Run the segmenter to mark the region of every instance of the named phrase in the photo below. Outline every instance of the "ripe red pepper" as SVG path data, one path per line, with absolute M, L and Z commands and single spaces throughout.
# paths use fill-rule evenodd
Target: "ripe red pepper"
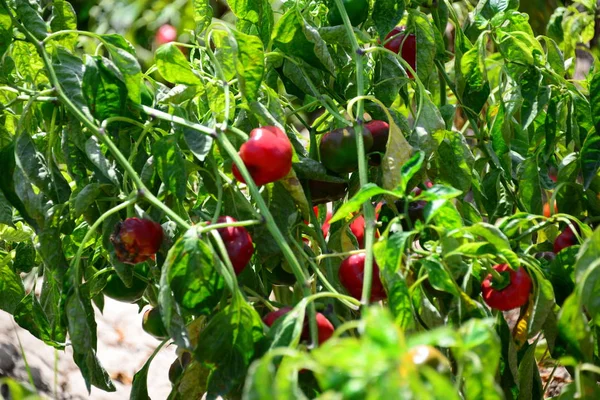
M 405 32 L 405 27 L 396 27 L 385 37 L 387 42 L 384 45 L 385 48 L 400 55 L 411 67 L 416 73 L 417 69 L 416 57 L 417 55 L 417 48 L 416 37 L 413 33 L 406 35 Z M 406 71 L 410 79 L 414 77 L 410 71 Z M 391 40 L 387 41 L 387 40 L 391 38 Z
M 113 233 L 110 237 L 110 240 L 114 246 L 116 255 L 119 261 L 130 264 L 136 264 L 150 259 L 159 249 L 163 240 L 163 231 L 161 225 L 150 220 L 135 218 L 129 218 L 124 221 L 117 224 Z
M 365 221 L 364 216 L 360 215 L 351 222 L 349 226 L 353 234 L 356 238 L 360 248 L 364 248 Z M 379 237 L 379 233 L 375 230 L 375 238 Z M 376 217 L 377 219 L 377 214 Z
M 275 126 L 266 126 L 251 130 L 249 140 L 241 146 L 239 154 L 250 174 L 255 182 L 258 186 L 276 181 L 286 176 L 292 168 L 292 159 L 293 153 L 291 144 L 285 133 Z M 238 181 L 246 183 L 235 164 L 232 168 L 233 174 Z
M 328 340 L 332 336 L 335 329 L 329 320 L 321 313 L 317 312 L 316 315 L 316 319 L 318 331 L 318 338 L 319 344 L 321 344 Z M 291 307 L 283 307 L 278 310 L 270 312 L 263 317 L 263 322 L 270 327 L 274 324 L 277 319 L 286 314 L 293 308 Z M 301 335 L 301 339 L 306 340 L 310 340 L 310 333 L 307 320 L 305 319 Z
M 160 45 L 172 42 L 177 39 L 177 32 L 176 28 L 168 24 L 163 24 L 158 30 L 155 37 L 156 43 Z
M 370 155 L 369 160 L 371 165 L 376 166 L 380 165 L 381 161 L 381 154 L 385 154 L 389 135 L 389 125 L 387 122 L 379 120 L 372 120 L 365 124 L 365 129 L 369 130 L 373 138 L 373 144 L 370 150 L 373 154 Z
M 576 237 L 574 233 L 568 225 L 563 232 L 557 236 L 554 242 L 554 253 L 558 254 L 562 250 L 566 248 L 577 244 L 578 242 Z
M 338 272 L 339 280 L 353 298 L 360 300 L 362 294 L 362 290 L 364 279 L 364 264 L 366 255 L 364 253 L 353 255 L 342 261 Z M 370 302 L 376 302 L 385 299 L 387 296 L 379 276 L 379 268 L 375 261 L 373 261 L 373 275 Z
M 358 157 L 356 143 L 355 132 L 352 127 L 347 127 L 334 130 L 323 135 L 320 142 L 319 147 L 321 163 L 328 169 L 337 173 L 347 173 L 355 171 L 358 167 Z M 363 129 L 362 132 L 365 151 L 368 152 L 371 148 L 373 144 L 373 137 L 368 129 Z
M 481 286 L 483 299 L 490 308 L 505 311 L 520 307 L 527 303 L 532 286 L 532 280 L 522 266 L 516 272 L 506 264 L 500 264 L 493 267 L 496 271 L 505 277 L 505 282 L 498 283 L 494 281 L 492 274 L 489 274 L 483 281 Z
M 228 227 L 217 229 L 225 245 L 227 252 L 235 271 L 236 275 L 240 274 L 249 262 L 254 252 L 253 242 L 251 237 L 247 230 L 243 227 Z M 217 219 L 218 223 L 229 223 L 236 222 L 237 220 L 229 216 L 222 216 Z

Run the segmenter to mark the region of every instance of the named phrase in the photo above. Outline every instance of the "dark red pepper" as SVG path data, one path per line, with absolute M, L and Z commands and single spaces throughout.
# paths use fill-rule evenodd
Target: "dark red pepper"
M 318 338 L 319 344 L 321 344 L 328 340 L 333 335 L 335 328 L 327 318 L 322 313 L 316 312 L 316 319 L 318 331 Z M 277 319 L 286 314 L 293 308 L 291 307 L 283 307 L 278 310 L 270 312 L 263 317 L 263 322 L 270 327 L 274 324 Z M 301 340 L 310 340 L 310 333 L 307 320 L 305 319 L 301 336 Z
M 558 254 L 562 250 L 566 248 L 577 244 L 578 242 L 576 237 L 574 233 L 568 225 L 563 232 L 557 236 L 554 242 L 554 253 Z
M 372 136 L 373 140 L 373 144 L 370 150 L 371 154 L 369 158 L 370 165 L 376 166 L 380 165 L 381 161 L 381 154 L 385 154 L 389 135 L 389 125 L 387 122 L 379 120 L 372 120 L 365 124 L 365 129 L 369 130 Z
M 366 255 L 363 253 L 353 255 L 342 261 L 338 273 L 341 284 L 344 286 L 351 296 L 359 300 L 361 298 L 364 279 L 364 264 Z M 379 276 L 379 268 L 375 261 L 373 261 L 373 273 L 370 302 L 376 302 L 387 298 L 384 288 Z
M 356 144 L 355 130 L 351 127 L 346 127 L 333 130 L 322 136 L 319 146 L 320 158 L 322 164 L 331 171 L 338 173 L 347 173 L 355 171 L 358 167 L 358 156 Z M 373 141 L 372 135 L 368 129 L 363 129 L 362 133 L 365 151 L 370 151 Z
M 249 262 L 253 254 L 254 250 L 252 239 L 247 230 L 243 227 L 233 227 L 229 227 L 217 229 L 225 245 L 227 252 L 235 271 L 236 275 L 240 274 Z M 228 223 L 237 222 L 237 220 L 229 216 L 222 216 L 217 219 L 218 223 Z
M 239 154 L 255 183 L 260 186 L 269 183 L 274 182 L 286 176 L 292 168 L 292 160 L 293 152 L 291 144 L 285 133 L 280 129 L 274 126 L 267 126 L 251 130 L 249 140 L 241 146 Z M 246 183 L 235 164 L 233 165 L 232 172 L 236 179 L 241 182 Z
M 163 238 L 163 231 L 161 225 L 150 220 L 135 218 L 129 218 L 124 221 L 117 224 L 113 233 L 110 237 L 110 240 L 114 246 L 116 255 L 119 261 L 130 264 L 136 264 L 150 259 L 160 248 Z
M 490 308 L 505 311 L 520 307 L 527 303 L 532 286 L 532 281 L 524 268 L 520 267 L 515 271 L 506 264 L 500 264 L 492 267 L 505 278 L 504 282 L 496 282 L 491 273 L 484 279 L 481 286 L 483 299 Z
M 417 48 L 416 37 L 413 33 L 406 35 L 405 32 L 405 27 L 395 27 L 385 38 L 387 42 L 383 46 L 391 51 L 400 55 L 411 67 L 416 72 L 417 70 L 417 62 L 416 64 Z M 413 78 L 413 74 L 409 71 L 406 71 L 410 79 Z M 391 37 L 392 39 L 388 41 Z

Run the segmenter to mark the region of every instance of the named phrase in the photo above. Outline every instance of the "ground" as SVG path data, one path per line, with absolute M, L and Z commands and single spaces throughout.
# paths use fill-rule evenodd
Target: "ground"
M 72 358 L 72 354 L 69 347 L 65 352 L 57 352 L 58 359 L 56 376 L 54 371 L 55 351 L 15 324 L 13 318 L 5 312 L 0 311 L 0 376 L 6 375 L 15 377 L 22 381 L 28 381 L 24 358 L 31 369 L 35 384 L 40 391 L 52 398 L 67 400 L 74 399 L 113 400 L 129 399 L 133 374 L 141 368 L 160 342 L 143 331 L 141 327 L 142 315 L 137 313 L 138 306 L 113 301 L 107 298 L 103 315 L 97 312 L 96 320 L 98 325 L 98 357 L 114 381 L 117 391 L 109 394 L 94 388 L 89 396 L 83 378 Z M 167 374 L 168 369 L 175 358 L 175 347 L 164 347 L 154 360 L 150 368 L 148 378 L 148 389 L 150 397 L 155 400 L 166 399 L 171 389 Z M 19 340 L 23 348 L 23 355 L 19 349 Z M 55 376 L 58 381 L 55 386 Z

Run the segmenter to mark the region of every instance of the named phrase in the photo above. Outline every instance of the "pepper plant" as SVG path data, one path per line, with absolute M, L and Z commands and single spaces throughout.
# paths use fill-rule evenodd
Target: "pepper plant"
M 135 47 L 120 35 L 78 30 L 74 9 L 68 1 L 0 0 L 0 308 L 14 315 L 15 322 L 55 349 L 70 347 L 88 388 L 116 389 L 98 357 L 94 309 L 102 310 L 106 296 L 152 308 L 139 318 L 148 333 L 177 348 L 178 357 L 169 368 L 173 399 L 210 398 L 280 399 L 285 398 L 418 398 L 487 399 L 542 398 L 548 386 L 541 381 L 537 362 L 566 367 L 573 378 L 558 398 L 597 398 L 599 319 L 597 279 L 600 269 L 600 73 L 596 73 L 597 49 L 586 49 L 595 64 L 583 79 L 574 78 L 577 42 L 593 39 L 567 19 L 595 14 L 595 2 L 577 2 L 584 8 L 560 8 L 550 21 L 547 35 L 535 35 L 518 1 L 340 0 L 286 1 L 275 10 L 267 0 L 228 2 L 235 19 L 213 20 L 209 0 L 192 0 L 194 29 L 186 32 L 190 43 L 167 42 L 156 49 L 150 68 L 141 68 Z M 131 399 L 148 399 L 147 374 L 153 355 L 134 377 Z

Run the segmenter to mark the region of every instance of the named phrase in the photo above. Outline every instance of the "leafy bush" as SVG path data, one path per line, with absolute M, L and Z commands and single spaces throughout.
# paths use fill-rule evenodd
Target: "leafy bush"
M 0 308 L 12 314 L 18 324 L 57 350 L 70 346 L 86 383 L 110 392 L 115 387 L 97 358 L 95 308 L 102 310 L 105 296 L 154 307 L 143 320 L 150 334 L 178 345 L 178 358 L 169 369 L 173 399 L 209 397 L 260 399 L 301 398 L 543 398 L 544 391 L 537 363 L 543 360 L 567 367 L 574 378 L 559 398 L 598 398 L 598 275 L 600 260 L 600 72 L 574 79 L 581 43 L 593 42 L 594 1 L 533 15 L 536 32 L 548 25 L 547 35 L 534 36 L 528 15 L 519 11 L 519 1 L 481 0 L 475 7 L 471 2 L 374 0 L 286 1 L 275 10 L 267 0 L 229 2 L 233 18 L 214 20 L 209 0 L 194 0 L 180 30 L 188 43 L 173 42 L 168 28 L 157 49 L 147 33 L 160 27 L 156 23 L 134 41 L 101 29 L 104 16 L 88 22 L 96 31 L 78 30 L 74 9 L 67 1 L 0 0 Z M 131 399 L 148 398 L 146 379 L 153 356 L 135 376 Z M 500 310 L 517 309 L 516 322 Z M 357 11 L 368 7 L 368 18 Z M 594 61 L 597 49 L 587 49 Z

